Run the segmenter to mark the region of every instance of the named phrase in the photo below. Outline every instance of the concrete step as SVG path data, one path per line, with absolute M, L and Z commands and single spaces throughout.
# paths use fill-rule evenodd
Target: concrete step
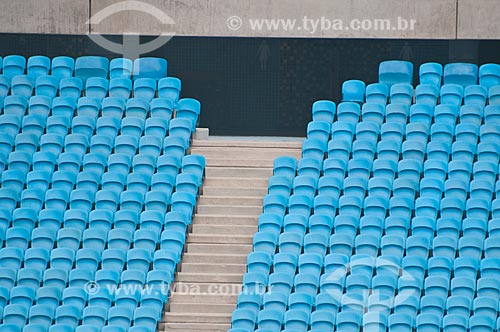
M 262 206 L 263 201 L 262 197 L 242 197 L 220 196 L 212 196 L 204 195 L 199 198 L 198 205 L 225 205 L 225 206 L 229 205 L 242 206 Z
M 257 216 L 261 214 L 263 210 L 262 206 L 248 206 L 226 205 L 197 205 L 197 213 L 204 214 L 221 215 L 219 214 L 236 215 L 253 215 Z
M 199 243 L 210 244 L 223 244 L 227 246 L 227 250 L 226 253 L 230 253 L 232 249 L 229 245 L 232 244 L 253 244 L 253 235 L 230 235 L 208 234 L 194 234 L 189 234 L 186 243 L 194 243 L 201 244 Z
M 231 327 L 231 323 L 206 324 L 208 323 L 159 323 L 159 331 L 178 332 L 201 332 L 199 331 L 208 332 L 227 332 Z
M 190 243 L 188 241 L 187 248 L 187 253 L 208 254 L 214 255 L 227 254 L 231 254 L 246 255 L 252 251 L 252 244 L 230 244 L 224 243 L 220 244 L 214 243 L 198 243 L 194 242 Z
M 267 187 L 263 188 L 232 188 L 222 187 L 208 186 L 204 185 L 203 190 L 203 196 L 221 196 L 244 197 L 261 197 L 265 196 L 268 192 Z
M 178 272 L 176 281 L 180 282 L 195 283 L 228 283 L 233 284 L 242 282 L 242 273 L 231 273 L 233 274 L 227 273 L 222 274 L 220 273 L 216 274 L 212 273 L 200 273 Z
M 289 149 L 301 149 L 304 138 L 294 138 L 264 141 L 260 139 L 254 139 L 250 138 L 247 140 L 238 140 L 234 139 L 228 140 L 220 140 L 212 138 L 206 140 L 202 140 L 194 139 L 191 146 L 194 147 L 240 147 L 261 148 L 268 149 L 270 145 L 272 148 Z M 286 155 L 286 151 L 283 151 L 283 155 Z
M 231 314 L 211 313 L 196 313 L 196 315 L 189 313 L 176 313 L 170 312 L 166 314 L 166 323 L 182 323 L 186 322 L 199 323 L 219 323 L 226 324 L 231 322 Z
M 193 226 L 192 234 L 203 234 L 210 233 L 214 234 L 241 235 L 254 235 L 258 229 L 257 225 L 253 226 L 221 225 L 200 225 L 198 224 Z
M 251 226 L 258 225 L 258 216 L 239 216 L 217 215 L 209 215 L 195 214 L 193 221 L 193 225 L 218 225 L 241 226 Z
M 253 159 L 274 159 L 283 155 L 283 150 L 274 148 L 265 148 L 243 147 L 227 147 L 223 149 L 219 147 L 193 147 L 189 150 L 193 154 L 199 154 L 204 156 L 208 158 L 212 157 L 215 158 L 225 158 L 229 157 L 236 158 L 244 160 Z M 296 158 L 300 158 L 301 154 L 301 150 L 297 149 L 291 149 L 286 153 L 289 155 Z
M 169 301 L 170 304 L 177 303 L 186 303 L 209 304 L 231 304 L 237 301 L 238 294 L 226 294 L 228 295 L 222 294 L 180 294 L 174 293 L 171 297 Z
M 214 274 L 223 273 L 239 273 L 244 274 L 247 268 L 245 264 L 223 264 L 201 263 L 181 263 L 181 272 L 194 273 L 210 273 Z
M 205 178 L 204 182 L 204 186 L 220 187 L 241 188 L 268 188 L 268 179 L 264 178 L 248 178 L 240 177 L 236 178 L 216 177 L 210 178 Z
M 245 176 L 243 177 L 262 178 L 269 178 L 273 173 L 273 168 L 271 167 L 263 168 L 265 167 L 258 168 L 236 167 L 206 167 L 205 172 L 205 176 L 210 178 L 213 177 L 240 177 Z
M 209 262 L 213 264 L 246 264 L 247 259 L 247 255 L 225 254 L 214 255 L 210 254 L 204 254 L 184 253 L 182 260 L 182 264 L 187 263 L 207 263 Z
M 270 158 L 266 159 L 238 159 L 226 157 L 224 158 L 218 158 L 210 157 L 206 159 L 206 166 L 209 167 L 213 166 L 214 167 L 235 167 L 258 168 L 264 168 L 262 167 L 268 168 L 273 167 L 274 163 L 274 159 Z
M 229 304 L 220 304 L 212 303 L 209 305 L 205 304 L 193 303 L 170 303 L 170 312 L 177 313 L 175 312 L 182 313 L 191 313 L 195 314 L 202 313 L 213 313 L 230 314 L 235 310 L 234 301 Z
M 240 293 L 242 289 L 242 277 L 239 283 L 211 283 L 189 282 L 176 282 L 174 285 L 174 291 L 171 295 L 194 294 L 209 294 L 232 295 L 236 295 Z

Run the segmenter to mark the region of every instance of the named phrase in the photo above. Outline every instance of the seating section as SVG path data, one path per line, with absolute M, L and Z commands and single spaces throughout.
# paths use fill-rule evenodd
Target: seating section
M 358 80 L 345 81 L 342 86 L 343 100 L 337 105 L 331 101 L 322 100 L 314 102 L 300 161 L 290 157 L 277 157 L 264 202 L 243 282 L 243 288 L 232 316 L 232 332 L 273 331 L 356 332 L 360 331 L 395 332 L 472 332 L 500 330 L 500 318 L 497 322 L 500 294 L 500 184 L 498 180 L 500 149 L 500 111 L 497 100 L 500 89 L 500 65 L 489 64 L 478 67 L 472 64 L 424 64 L 419 68 L 420 85 L 412 86 L 413 65 L 407 62 L 390 61 L 380 64 L 379 83 L 367 84 Z
M 0 242 L 0 331 L 109 331 L 156 331 L 169 295 L 168 291 L 183 251 L 187 227 L 191 222 L 199 190 L 203 180 L 205 161 L 202 156 L 186 154 L 200 113 L 200 103 L 192 98 L 179 99 L 181 84 L 179 79 L 166 76 L 166 60 L 153 58 L 137 59 L 133 65 L 129 59 L 108 59 L 100 57 L 82 57 L 75 60 L 68 57 L 49 58 L 38 56 L 29 58 L 13 55 L 4 58 L 0 85 L 1 100 L 0 129 Z

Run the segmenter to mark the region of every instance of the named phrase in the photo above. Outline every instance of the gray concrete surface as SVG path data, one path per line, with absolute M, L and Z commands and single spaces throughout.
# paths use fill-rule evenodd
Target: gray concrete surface
M 113 7 L 112 13 L 105 10 L 123 0 L 33 0 L 11 1 L 3 0 L 0 15 L 0 31 L 6 33 L 85 34 L 89 32 L 100 34 L 121 34 L 125 33 L 155 35 L 163 32 L 184 36 L 289 37 L 342 38 L 402 38 L 447 39 L 500 39 L 500 2 L 496 0 L 310 0 L 254 0 L 143 0 L 131 6 L 136 10 L 122 10 L 126 7 Z M 353 20 L 366 20 L 390 20 L 391 28 L 354 29 L 348 25 Z M 295 20 L 295 26 L 286 28 L 279 24 L 268 28 L 258 28 L 254 23 L 259 19 Z M 398 18 L 415 21 L 415 29 L 398 29 Z M 321 23 L 323 18 L 337 23 L 341 21 L 349 29 L 328 28 L 326 23 Z M 318 28 L 312 33 L 312 26 L 303 24 L 307 19 L 318 20 Z M 89 18 L 97 16 L 100 12 L 105 17 L 94 24 L 89 24 Z M 227 25 L 230 17 L 239 17 L 238 25 Z M 167 16 L 173 20 L 175 24 L 163 24 Z

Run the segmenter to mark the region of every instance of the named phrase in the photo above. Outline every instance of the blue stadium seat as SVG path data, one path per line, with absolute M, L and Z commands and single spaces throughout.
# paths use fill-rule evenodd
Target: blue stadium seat
M 316 300 L 316 309 L 317 311 L 321 310 L 325 310 L 333 312 L 337 312 L 340 306 L 340 298 L 331 294 L 327 293 L 321 293 L 317 295 Z
M 409 105 L 411 104 L 413 100 L 413 96 L 414 92 L 412 84 L 398 83 L 397 84 L 393 84 L 390 88 L 390 98 L 391 104 L 400 104 Z
M 488 95 L 489 104 L 491 105 L 498 106 L 496 105 L 500 104 L 500 90 L 499 86 L 493 86 L 489 88 Z
M 336 322 L 337 330 L 339 331 L 354 332 L 359 330 L 362 324 L 362 313 L 355 311 L 346 311 L 338 312 Z
M 32 96 L 29 100 L 28 106 L 30 115 L 38 115 L 45 119 L 49 116 L 50 109 L 52 104 L 52 98 L 42 95 L 35 95 L 37 96 Z
M 24 74 L 26 67 L 26 60 L 23 56 L 17 55 L 10 55 L 3 58 L 2 67 L 2 73 L 10 79 L 11 79 L 15 76 Z
M 126 118 L 124 118 L 124 120 L 128 118 L 129 117 L 137 117 L 141 119 L 142 127 L 143 129 L 144 127 L 145 119 L 149 110 L 149 103 L 145 100 L 141 98 L 131 98 L 126 100 Z M 122 128 L 123 126 L 123 121 L 122 123 Z
M 357 123 L 359 120 L 361 109 L 359 104 L 352 102 L 343 102 L 338 105 L 337 110 L 337 117 L 338 121 L 353 123 Z
M 182 84 L 181 80 L 175 77 L 166 77 L 158 80 L 158 95 L 160 98 L 164 98 L 172 101 L 174 105 L 178 102 Z
M 156 91 L 156 84 L 157 84 L 155 80 L 150 78 L 141 78 L 134 81 L 134 85 L 133 89 L 135 98 L 142 98 L 148 101 L 149 102 L 155 97 Z
M 300 254 L 303 245 L 304 235 L 300 233 L 296 232 L 283 232 L 279 237 L 279 252 L 288 252 L 296 254 Z
M 99 77 L 90 77 L 86 82 L 85 89 L 85 93 L 86 99 L 89 99 L 98 101 L 102 101 L 106 96 L 108 92 L 109 85 L 109 81 L 105 78 Z
M 260 311 L 258 315 L 257 322 L 259 328 L 258 331 L 280 330 L 283 322 L 284 317 L 284 313 L 276 310 L 270 309 L 265 309 Z M 248 328 L 245 326 L 243 327 L 247 330 L 252 330 L 254 327 Z
M 330 238 L 329 247 L 330 245 L 330 252 L 332 252 L 345 255 L 349 257 L 352 255 L 352 251 L 354 246 L 354 236 L 353 236 L 346 234 L 333 234 Z
M 459 113 L 461 123 L 469 123 L 479 127 L 481 125 L 484 112 L 484 108 L 480 106 L 472 104 L 468 104 L 470 105 L 465 105 L 460 108 L 460 115 Z
M 272 258 L 270 254 L 266 252 L 251 252 L 247 258 L 247 262 L 248 272 L 254 272 L 263 274 L 268 276 L 272 260 Z
M 10 86 L 10 78 L 6 76 L 2 75 L 0 75 L 0 95 L 1 97 L 5 97 L 9 94 Z
M 255 293 L 260 294 L 264 293 L 267 284 L 268 279 L 267 275 L 265 275 L 257 273 L 246 273 L 243 277 L 243 291 L 247 293 Z M 269 284 L 271 284 L 271 281 L 269 277 Z
M 387 99 L 389 94 L 389 89 L 388 85 L 380 83 L 373 83 L 366 86 L 366 103 L 370 103 L 377 104 L 384 106 L 384 108 L 387 103 Z M 363 117 L 363 120 L 366 121 L 367 119 Z
M 439 93 L 439 86 L 431 83 L 432 84 L 421 84 L 417 86 L 415 90 L 415 94 L 416 104 L 423 104 L 427 105 L 434 106 L 437 104 L 437 100 Z
M 105 57 L 91 56 L 83 56 L 77 58 L 75 62 L 75 76 L 80 78 L 84 81 L 91 77 L 99 77 L 106 78 L 108 75 L 109 64 L 109 60 Z
M 478 66 L 474 64 L 464 63 L 450 63 L 445 65 L 444 69 L 443 78 L 443 84 L 457 84 L 465 87 L 469 85 L 477 84 L 478 78 Z
M 390 61 L 384 61 L 380 63 L 379 68 L 379 82 L 388 85 L 390 88 L 393 84 L 400 83 L 412 83 L 413 71 L 413 65 L 411 62 L 392 60 Z
M 38 55 L 40 56 L 32 56 L 28 58 L 27 65 L 27 73 L 33 83 L 35 81 L 37 77 L 48 75 L 50 69 L 51 61 L 48 57 Z
M 36 303 L 39 305 L 49 306 L 54 314 L 57 306 L 58 306 L 62 296 L 62 290 L 56 287 L 47 286 L 43 285 L 45 286 L 39 288 L 36 293 Z
M 324 160 L 323 165 L 323 171 L 325 176 L 331 176 L 336 177 L 342 180 L 345 178 L 346 169 L 347 165 L 347 161 L 332 158 L 328 158 Z
M 283 313 L 286 311 L 289 296 L 287 294 L 283 293 L 273 292 L 275 293 L 267 292 L 263 297 L 263 309 L 266 310 L 271 310 Z M 247 296 L 249 295 L 253 295 L 262 296 L 259 294 L 246 294 Z
M 168 120 L 170 120 L 172 116 L 174 105 L 172 101 L 168 99 L 164 98 L 154 98 L 150 103 L 151 116 L 154 117 L 162 117 Z
M 264 213 L 264 215 L 279 216 L 281 223 L 284 227 L 284 232 L 296 232 L 304 236 L 308 225 L 308 220 L 309 216 L 301 214 L 293 213 L 287 214 L 283 220 L 282 215 L 274 213 Z
M 441 82 L 443 71 L 443 67 L 441 64 L 433 62 L 428 62 L 420 65 L 419 72 L 420 84 L 431 84 L 439 87 L 441 86 Z
M 359 80 L 349 80 L 343 82 L 342 87 L 342 102 L 355 102 L 364 103 L 365 91 L 366 86 L 364 82 Z
M 67 97 L 71 98 L 76 99 L 80 98 L 83 87 L 83 83 L 81 79 L 77 77 L 67 77 L 69 78 L 64 78 L 60 80 L 59 85 L 60 96 L 63 97 Z
M 317 139 L 307 139 L 303 142 L 302 151 L 302 157 L 305 158 L 309 158 L 316 159 L 320 161 L 324 159 L 325 152 L 327 151 L 327 145 L 325 141 L 321 141 Z
M 453 84 L 446 84 L 441 87 L 440 94 L 440 101 L 441 105 L 448 105 L 456 107 L 457 106 L 461 106 L 464 93 L 464 89 L 461 85 Z
M 371 120 L 367 121 L 369 122 L 362 122 L 357 124 L 356 127 L 356 139 L 367 140 L 372 140 L 377 141 L 378 139 L 379 134 L 380 130 L 380 126 L 375 122 Z
M 467 105 L 475 105 L 483 107 L 486 105 L 486 101 L 488 96 L 488 90 L 486 87 L 479 85 L 470 85 L 466 87 L 465 86 L 464 95 L 464 104 Z
M 373 160 L 376 149 L 376 147 L 375 142 L 366 140 L 355 140 L 352 145 L 352 158 L 358 159 L 364 159 Z
M 320 140 L 325 142 L 328 141 L 329 135 L 330 135 L 331 127 L 330 123 L 323 121 L 312 121 L 308 123 L 307 130 L 307 138 Z
M 54 287 L 58 288 L 61 292 L 66 286 L 68 279 L 68 271 L 66 270 L 58 269 L 54 268 L 50 268 L 50 269 L 45 270 L 43 277 L 43 286 L 45 287 L 47 286 Z
M 493 86 L 500 85 L 500 66 L 497 64 L 492 63 L 488 63 L 480 66 L 479 71 L 479 84 L 484 87 L 489 88 Z
M 198 100 L 190 98 L 184 98 L 180 99 L 176 107 L 177 110 L 176 115 L 176 119 L 172 120 L 173 124 L 179 122 L 178 118 L 179 119 L 188 119 L 191 123 L 190 128 L 193 133 L 195 129 L 197 124 L 198 117 L 200 113 L 201 104 Z M 175 134 L 175 131 L 172 131 L 171 134 Z M 171 126 L 171 130 L 176 128 Z
M 134 313 L 132 309 L 128 308 L 120 307 L 116 306 L 110 308 L 108 312 L 108 327 L 112 327 L 111 329 L 115 330 L 119 327 L 126 329 L 128 329 L 132 323 L 132 320 L 134 316 Z
M 296 269 L 298 264 L 298 256 L 294 254 L 286 252 L 281 252 L 274 255 L 273 262 L 273 270 L 276 272 L 284 273 L 295 274 Z
M 357 124 L 344 121 L 337 121 L 332 124 L 332 141 L 345 141 L 349 144 L 349 148 L 352 142 L 355 131 L 356 125 Z M 331 142 L 328 143 L 331 144 Z
M 102 116 L 105 117 L 112 117 L 120 119 L 124 116 L 123 115 L 125 108 L 125 102 L 122 98 L 115 97 L 109 96 L 111 97 L 104 98 L 101 104 L 102 110 Z
M 24 306 L 20 304 L 9 304 L 3 308 L 3 324 L 2 324 L 6 331 L 21 331 L 20 327 L 25 325 L 28 317 L 29 306 Z
M 432 105 L 424 104 L 415 104 L 410 107 L 410 122 L 417 122 L 425 124 L 429 129 L 430 127 L 434 113 L 434 108 Z
M 46 120 L 42 115 L 36 114 L 31 114 L 24 117 L 23 116 L 22 125 L 22 133 L 35 135 L 36 136 L 38 140 L 44 132 L 45 128 L 45 126 L 43 122 Z M 38 147 L 38 142 L 36 144 Z
M 304 331 L 308 330 L 310 317 L 310 312 L 298 309 L 289 309 L 285 314 L 284 319 L 284 323 L 285 331 Z
M 159 138 L 166 136 L 166 132 L 168 127 L 169 127 L 169 119 L 162 118 L 156 117 L 153 117 L 146 119 L 145 128 L 145 134 L 148 136 L 156 136 Z
M 53 309 L 48 305 L 41 304 L 37 304 L 30 308 L 29 313 L 29 325 L 41 326 L 41 330 L 38 331 L 46 331 L 51 324 L 55 313 Z M 23 330 L 29 330 L 26 325 Z M 37 330 L 32 330 L 35 331 Z
M 59 56 L 52 59 L 51 70 L 52 75 L 58 79 L 59 80 L 63 78 L 69 77 L 73 76 L 74 66 L 75 68 L 75 63 L 74 59 L 66 56 Z
M 123 77 L 124 78 L 130 78 L 130 77 L 132 73 L 133 64 L 132 60 L 125 58 L 115 58 L 110 61 L 109 68 L 109 75 L 110 79 Z
M 12 95 L 21 96 L 26 98 L 30 98 L 33 93 L 33 89 L 32 82 L 29 77 L 30 76 L 24 75 L 17 75 L 19 76 L 14 76 L 11 81 L 11 93 Z
M 351 142 L 346 140 L 342 140 L 334 138 L 328 144 L 327 150 L 328 154 L 328 159 L 334 159 L 339 160 L 347 164 L 349 157 L 351 153 Z
M 158 80 L 167 76 L 167 60 L 160 58 L 146 57 L 134 59 L 133 74 L 134 79 L 143 78 L 152 78 Z
M 68 305 L 73 306 L 79 308 L 79 310 L 83 310 L 87 301 L 88 295 L 86 291 L 84 289 L 76 287 L 68 287 L 63 291 L 62 300 L 62 304 L 64 305 Z
M 332 123 L 334 119 L 336 111 L 336 106 L 334 102 L 329 100 L 318 100 L 313 103 L 312 108 L 312 115 L 313 121 L 325 121 L 329 123 Z
M 283 226 L 283 218 L 281 215 L 268 213 L 263 213 L 259 216 L 258 223 L 259 231 L 271 233 L 277 236 L 280 234 L 282 226 Z
M 170 274 L 171 279 L 175 271 L 175 267 L 179 259 L 178 255 L 173 252 L 169 250 L 163 249 L 159 249 L 161 250 L 156 251 L 153 258 L 153 265 L 155 270 L 168 271 Z
M 38 219 L 38 212 L 40 212 L 30 208 L 18 208 L 13 211 L 12 216 L 12 227 L 22 227 L 32 231 L 35 226 L 35 223 Z
M 28 104 L 28 100 L 27 97 L 20 95 L 9 95 L 4 98 L 4 108 L 3 113 L 6 115 L 13 115 L 17 116 L 20 124 L 21 120 L 21 117 L 25 115 Z

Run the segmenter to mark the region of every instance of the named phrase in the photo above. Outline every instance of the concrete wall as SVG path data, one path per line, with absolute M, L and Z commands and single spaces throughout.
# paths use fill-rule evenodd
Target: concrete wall
M 8 0 L 1 0 L 0 21 L 0 32 L 5 33 L 34 33 L 57 34 L 84 34 L 88 33 L 88 21 L 90 9 L 90 4 L 89 0 L 18 0 L 14 1 Z
M 2 0 L 0 15 L 0 32 L 68 34 L 85 34 L 89 32 L 101 34 L 122 34 L 126 32 L 153 35 L 162 33 L 192 36 L 279 37 L 352 38 L 408 38 L 431 39 L 500 39 L 500 1 L 496 0 L 290 0 L 147 0 L 126 3 L 120 0 L 30 0 L 14 1 Z M 275 19 L 270 27 L 257 28 L 262 19 Z M 361 27 L 363 20 L 373 28 L 365 29 Z M 404 24 L 415 24 L 404 29 Z

